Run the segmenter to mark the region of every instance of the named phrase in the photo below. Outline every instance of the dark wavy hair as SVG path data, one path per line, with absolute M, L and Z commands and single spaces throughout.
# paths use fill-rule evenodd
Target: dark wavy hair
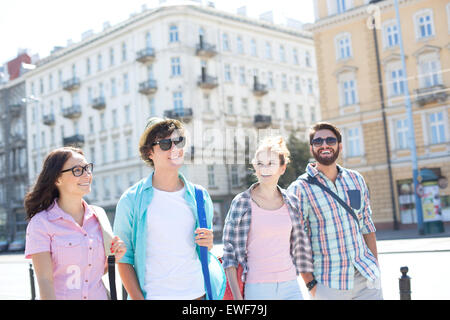
M 39 212 L 48 209 L 54 202 L 55 198 L 59 197 L 59 191 L 56 186 L 55 183 L 61 174 L 62 169 L 67 160 L 71 158 L 73 153 L 84 155 L 83 151 L 80 149 L 72 147 L 63 147 L 54 150 L 49 153 L 44 161 L 42 169 L 33 187 L 25 196 L 24 201 L 24 205 L 26 213 L 26 218 L 28 221 Z

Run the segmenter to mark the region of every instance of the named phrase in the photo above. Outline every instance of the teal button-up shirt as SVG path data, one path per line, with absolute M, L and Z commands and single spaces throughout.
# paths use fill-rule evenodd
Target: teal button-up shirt
M 147 233 L 147 229 L 146 225 L 147 219 L 147 214 L 152 214 L 147 210 L 153 198 L 153 188 L 152 184 L 153 172 L 148 177 L 141 180 L 124 192 L 117 205 L 113 228 L 115 235 L 119 236 L 126 246 L 127 252 L 119 262 L 129 264 L 134 267 L 141 289 L 145 298 L 147 294 L 144 288 L 145 280 Z M 196 224 L 196 228 L 199 227 L 194 184 L 187 181 L 183 175 L 179 172 L 179 177 L 185 185 L 186 191 L 184 197 L 195 218 Z M 202 189 L 205 202 L 205 210 L 208 228 L 212 230 L 213 210 L 213 206 L 211 198 L 204 188 L 197 186 Z

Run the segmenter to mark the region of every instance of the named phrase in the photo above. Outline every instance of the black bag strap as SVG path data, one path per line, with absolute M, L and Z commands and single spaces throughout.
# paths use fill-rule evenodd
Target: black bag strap
M 115 256 L 113 255 L 109 255 L 108 258 L 108 268 L 109 282 L 110 290 L 111 300 L 117 300 L 116 288 L 115 279 Z
M 357 223 L 358 229 L 359 227 L 359 220 L 351 207 L 336 194 L 317 180 L 317 178 L 313 177 L 308 174 L 306 179 L 302 178 L 302 180 L 306 181 L 312 184 L 316 185 L 328 193 L 354 218 Z

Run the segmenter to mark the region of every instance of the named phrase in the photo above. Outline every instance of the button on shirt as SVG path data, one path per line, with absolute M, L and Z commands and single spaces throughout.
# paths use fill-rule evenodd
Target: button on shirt
M 300 215 L 310 238 L 313 253 L 314 267 L 314 274 L 318 282 L 339 290 L 349 290 L 353 288 L 353 282 L 355 267 L 366 279 L 373 280 L 379 277 L 379 270 L 376 259 L 365 243 L 362 235 L 376 231 L 371 218 L 372 214 L 369 201 L 369 193 L 363 178 L 358 172 L 338 166 L 338 174 L 335 184 L 315 168 L 315 164 L 309 164 L 306 169 L 306 173 L 290 185 L 288 190 L 296 195 L 300 201 Z M 359 222 L 359 227 L 354 219 L 333 197 L 316 185 L 312 185 L 302 179 L 308 176 L 316 177 L 319 182 L 330 189 L 349 205 L 353 208 Z M 351 200 L 348 194 L 359 194 L 355 204 L 355 197 Z
M 106 260 L 100 226 L 94 212 L 84 200 L 83 203 L 85 210 L 83 223 L 82 227 L 68 214 L 60 208 L 56 200 L 47 210 L 39 212 L 32 218 L 27 227 L 25 255 L 26 259 L 30 259 L 33 254 L 44 252 L 50 252 L 53 266 L 53 278 L 56 299 L 71 300 L 107 300 L 107 293 L 102 281 Z

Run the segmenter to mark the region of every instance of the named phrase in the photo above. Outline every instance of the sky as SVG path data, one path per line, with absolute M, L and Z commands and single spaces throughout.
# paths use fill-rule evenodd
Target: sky
M 139 13 L 144 3 L 149 9 L 158 6 L 159 0 L 31 0 L 18 0 L 10 1 L 0 0 L 0 66 L 17 56 L 18 48 L 29 49 L 32 54 L 39 54 L 41 59 L 49 55 L 54 46 L 66 46 L 68 38 L 76 42 L 81 41 L 81 33 L 91 29 L 96 33 L 102 31 L 104 21 L 109 21 L 112 26 L 129 18 L 130 14 L 134 12 Z M 243 6 L 247 6 L 247 16 L 256 18 L 260 14 L 272 10 L 276 16 L 299 20 L 306 24 L 314 21 L 313 0 L 215 0 L 216 8 L 235 13 L 236 9 Z

